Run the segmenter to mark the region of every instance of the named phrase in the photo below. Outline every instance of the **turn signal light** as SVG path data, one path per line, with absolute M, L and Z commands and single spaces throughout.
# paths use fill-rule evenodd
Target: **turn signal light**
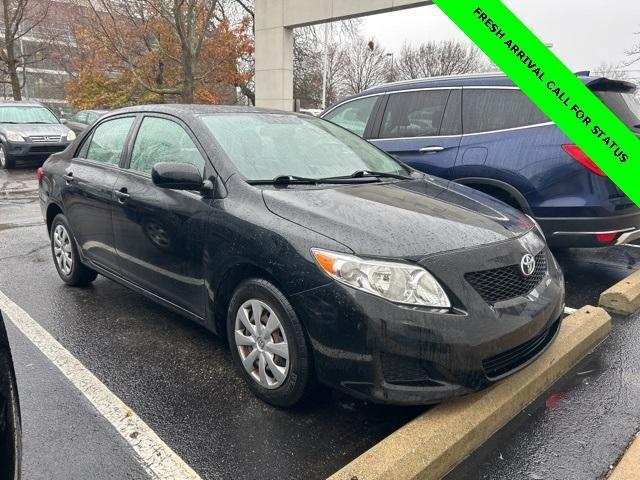
M 41 180 L 43 175 L 42 169 L 40 166 L 37 170 L 37 178 L 39 182 Z
M 569 154 L 573 159 L 577 161 L 593 173 L 600 176 L 606 176 L 606 174 L 576 145 L 562 145 L 563 150 Z

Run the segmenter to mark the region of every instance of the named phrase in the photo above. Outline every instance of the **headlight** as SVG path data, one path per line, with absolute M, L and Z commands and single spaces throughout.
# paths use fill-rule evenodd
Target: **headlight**
M 23 142 L 25 141 L 23 137 L 23 136 L 16 132 L 12 131 L 7 131 L 6 133 L 6 137 L 8 141 L 17 142 Z
M 450 308 L 451 304 L 445 292 L 436 279 L 422 267 L 401 263 L 361 259 L 359 257 L 317 249 L 312 249 L 312 253 L 316 261 L 323 271 L 336 280 L 349 286 L 386 299 L 395 303 L 443 308 Z
M 67 134 L 67 141 L 71 142 L 72 141 L 76 139 L 76 135 L 74 131 L 72 130 L 70 130 Z
M 538 232 L 545 241 L 546 241 L 546 237 L 544 233 L 544 232 L 539 224 L 532 216 L 528 215 L 527 216 L 535 226 Z

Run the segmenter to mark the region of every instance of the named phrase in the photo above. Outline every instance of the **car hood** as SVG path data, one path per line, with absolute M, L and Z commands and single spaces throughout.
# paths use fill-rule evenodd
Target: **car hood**
M 520 236 L 535 227 L 530 219 L 513 209 L 475 190 L 437 179 L 383 183 L 373 183 L 314 189 L 286 188 L 262 191 L 266 206 L 274 214 L 336 240 L 349 248 L 356 254 L 386 257 L 397 257 L 417 259 L 436 253 L 474 247 L 512 239 Z
M 4 132 L 11 131 L 16 132 L 25 137 L 37 135 L 57 135 L 64 136 L 70 131 L 69 128 L 61 124 L 10 124 L 0 123 L 0 131 Z

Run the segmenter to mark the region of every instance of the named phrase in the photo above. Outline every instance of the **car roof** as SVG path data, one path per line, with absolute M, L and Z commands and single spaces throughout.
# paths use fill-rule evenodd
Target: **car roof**
M 481 86 L 504 87 L 511 87 L 515 86 L 514 82 L 508 77 L 502 73 L 479 73 L 475 74 L 456 75 L 424 78 L 401 81 L 379 85 L 368 89 L 358 94 L 352 95 L 341 99 L 335 104 L 328 108 L 325 113 L 332 109 L 336 106 L 348 100 L 364 96 L 411 89 L 453 87 L 474 87 Z M 601 76 L 592 75 L 587 71 L 576 72 L 576 76 L 586 85 L 590 85 L 600 81 L 609 80 Z M 627 82 L 619 81 L 628 85 L 629 88 L 635 88 L 635 86 Z
M 32 106 L 43 107 L 45 106 L 38 102 L 26 101 L 25 101 L 3 100 L 0 100 L 0 106 L 13 106 L 17 107 L 22 106 Z
M 130 113 L 164 113 L 178 116 L 186 114 L 197 115 L 232 113 L 275 113 L 284 114 L 282 113 L 295 114 L 292 112 L 287 112 L 276 110 L 234 105 L 216 105 L 194 104 L 153 104 L 151 105 L 143 105 L 123 108 L 109 112 L 111 114 Z

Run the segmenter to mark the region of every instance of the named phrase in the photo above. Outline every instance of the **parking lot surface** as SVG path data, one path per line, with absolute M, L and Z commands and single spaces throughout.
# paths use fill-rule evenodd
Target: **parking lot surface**
M 224 342 L 196 325 L 117 284 L 102 277 L 87 289 L 65 287 L 56 274 L 36 194 L 33 168 L 8 172 L 0 170 L 0 185 L 16 192 L 0 198 L 0 290 L 32 317 L 141 418 L 202 478 L 319 478 L 326 477 L 425 409 L 374 406 L 323 389 L 306 407 L 293 411 L 279 410 L 262 403 L 251 394 L 235 370 Z M 148 478 L 125 441 L 21 333 L 9 325 L 25 419 L 25 478 Z M 622 246 L 606 250 L 563 251 L 557 254 L 566 276 L 569 308 L 596 303 L 600 292 L 639 268 L 640 248 Z M 637 392 L 617 390 L 624 398 L 616 398 L 616 366 L 624 361 L 625 338 L 637 338 L 639 322 L 616 325 L 611 339 L 580 367 L 594 372 L 573 376 L 564 382 L 561 392 L 570 392 L 553 406 L 589 408 L 588 401 L 562 403 L 568 398 L 584 398 L 585 381 L 601 381 L 604 397 L 623 408 Z M 513 469 L 491 470 L 485 463 L 496 463 L 494 447 L 466 463 L 480 469 L 487 478 L 520 478 L 513 472 L 538 472 L 521 463 L 512 463 Z M 525 444 L 532 436 L 509 426 L 516 440 L 509 445 L 508 433 L 498 435 L 503 454 L 512 457 L 544 443 L 542 438 L 528 448 Z M 540 429 L 549 428 L 556 411 L 542 404 L 530 407 L 525 414 L 539 417 Z M 574 451 L 563 450 L 555 459 L 569 466 Z M 553 453 L 550 446 L 529 461 L 544 461 Z M 511 425 L 521 426 L 527 422 L 516 419 Z M 626 433 L 626 426 L 610 433 Z M 587 395 L 596 395 L 592 387 Z

